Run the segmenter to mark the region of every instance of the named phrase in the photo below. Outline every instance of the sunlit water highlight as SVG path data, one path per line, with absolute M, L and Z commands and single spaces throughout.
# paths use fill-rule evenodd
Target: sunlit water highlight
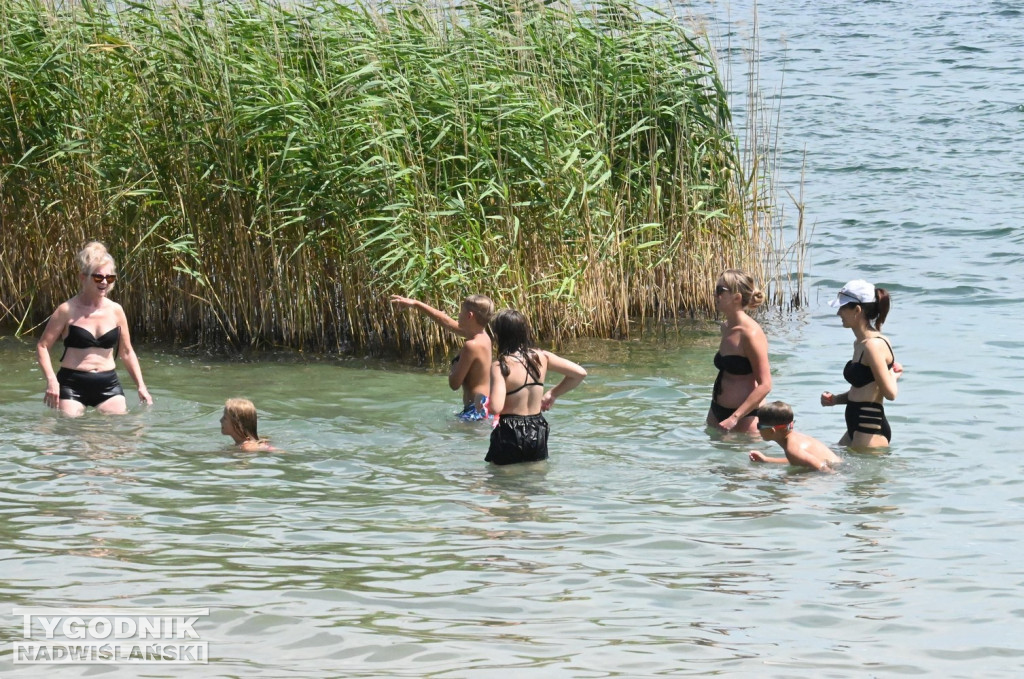
M 1020 423 L 1024 374 L 1024 229 L 1024 13 L 1014 3 L 815 3 L 759 4 L 765 85 L 778 85 L 783 67 L 783 183 L 795 189 L 806 144 L 808 218 L 816 224 L 810 258 L 811 307 L 793 316 L 766 315 L 776 396 L 795 405 L 798 428 L 832 443 L 842 434 L 842 411 L 817 406 L 821 390 L 839 391 L 852 337 L 824 303 L 847 278 L 865 277 L 892 290 L 895 308 L 885 328 L 906 371 L 898 400 L 888 407 L 895 438 L 888 456 L 852 455 L 834 477 L 749 463 L 745 452 L 764 443 L 709 438 L 702 425 L 714 379 L 715 325 L 700 322 L 675 335 L 624 342 L 582 342 L 564 351 L 591 371 L 588 380 L 552 411 L 552 459 L 546 464 L 497 469 L 483 464 L 488 429 L 454 422 L 455 399 L 439 374 L 366 361 L 233 363 L 185 358 L 151 347 L 138 348 L 156 405 L 121 418 L 59 419 L 42 406 L 43 384 L 29 342 L 0 342 L 0 431 L 1 593 L 9 606 L 209 607 L 212 615 L 199 626 L 212 660 L 202 667 L 50 667 L 55 676 L 436 677 L 758 676 L 769 677 L 1018 677 L 1023 664 L 1024 569 Z M 234 451 L 217 429 L 221 403 L 235 394 L 253 398 L 261 412 L 261 429 L 281 452 L 250 454 Z M 750 7 L 733 3 L 734 47 L 749 29 Z M 14 666 L 5 641 L 0 668 L 21 676 L 40 676 L 39 666 Z M 10 616 L 3 639 L 18 637 L 20 621 Z

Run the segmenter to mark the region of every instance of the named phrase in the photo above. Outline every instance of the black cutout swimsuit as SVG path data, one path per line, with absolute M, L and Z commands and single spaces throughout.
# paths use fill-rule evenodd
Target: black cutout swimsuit
M 845 418 L 847 426 L 847 434 L 852 441 L 855 432 L 859 432 L 874 435 L 881 435 L 891 442 L 892 438 L 891 427 L 885 415 L 883 403 L 870 401 L 863 402 L 853 401 L 848 401 L 845 412 Z M 863 351 L 857 361 L 849 360 L 844 368 L 843 377 L 855 388 L 864 387 L 876 381 L 875 376 L 871 367 L 861 362 Z M 891 369 L 895 363 L 894 353 L 890 343 L 883 337 L 878 337 L 885 342 L 894 361 L 887 364 L 887 368 Z

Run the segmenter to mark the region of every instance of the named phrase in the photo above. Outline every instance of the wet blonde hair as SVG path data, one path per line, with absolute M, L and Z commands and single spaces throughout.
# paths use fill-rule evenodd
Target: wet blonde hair
M 88 275 L 100 268 L 104 264 L 109 262 L 116 272 L 116 264 L 113 258 L 109 253 L 106 247 L 102 243 L 93 241 L 86 244 L 77 254 L 76 259 L 80 273 Z
M 738 269 L 727 269 L 721 274 L 720 278 L 725 286 L 729 288 L 731 293 L 741 293 L 741 301 L 744 308 L 751 308 L 761 305 L 765 300 L 764 292 L 757 288 L 753 278 L 750 274 Z
M 479 294 L 474 294 L 466 297 L 463 302 L 463 306 L 473 313 L 479 323 L 484 326 L 488 325 L 494 313 L 494 306 L 493 302 L 489 297 Z
M 226 401 L 224 409 L 225 415 L 239 435 L 248 440 L 259 440 L 257 432 L 257 412 L 253 403 L 249 399 L 231 398 Z

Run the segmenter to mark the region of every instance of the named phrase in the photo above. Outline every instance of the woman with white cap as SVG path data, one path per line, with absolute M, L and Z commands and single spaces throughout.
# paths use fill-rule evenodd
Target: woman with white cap
M 844 393 L 836 394 L 826 391 L 821 394 L 822 406 L 846 405 L 846 432 L 838 444 L 858 448 L 887 447 L 891 440 L 891 429 L 884 412 L 883 399 L 894 400 L 897 395 L 897 380 L 903 370 L 896 361 L 890 342 L 880 331 L 890 309 L 890 297 L 887 291 L 863 280 L 853 280 L 846 284 L 829 304 L 838 310 L 843 326 L 852 329 L 855 336 L 853 358 L 845 366 L 843 374 L 852 387 Z

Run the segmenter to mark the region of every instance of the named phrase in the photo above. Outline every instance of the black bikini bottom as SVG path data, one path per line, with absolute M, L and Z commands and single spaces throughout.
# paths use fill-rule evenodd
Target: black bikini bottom
M 115 396 L 123 396 L 124 392 L 115 370 L 99 372 L 91 372 L 68 369 L 61 367 L 57 374 L 57 379 L 60 386 L 60 399 L 77 401 L 86 406 L 94 407 Z
M 548 455 L 547 443 L 549 432 L 549 426 L 543 415 L 538 413 L 534 415 L 501 415 L 498 424 L 491 433 L 489 449 L 485 461 L 500 465 L 537 461 L 547 459 Z
M 736 408 L 730 408 L 723 406 L 713 399 L 710 406 L 711 413 L 719 423 L 727 419 L 734 414 Z M 758 417 L 758 409 L 755 408 L 743 417 Z

